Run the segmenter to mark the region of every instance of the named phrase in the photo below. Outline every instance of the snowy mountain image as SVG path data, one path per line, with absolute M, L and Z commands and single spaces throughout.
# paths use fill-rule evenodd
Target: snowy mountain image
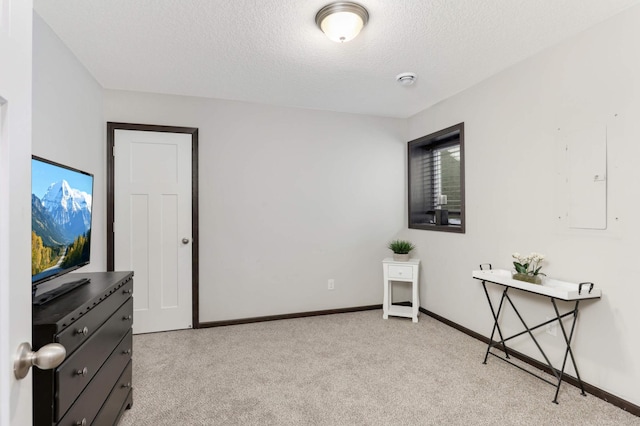
M 56 275 L 61 271 L 88 263 L 89 259 L 92 198 L 90 194 L 73 188 L 66 180 L 62 179 L 49 185 L 42 197 L 32 194 L 32 280 L 36 281 L 43 278 Z
M 72 242 L 77 236 L 85 233 L 90 229 L 91 223 L 91 211 L 92 199 L 90 195 L 79 190 L 71 188 L 66 180 L 62 180 L 51 184 L 42 198 L 42 206 L 48 213 L 51 219 L 60 229 L 63 235 L 66 239 L 67 244 Z
M 68 238 L 65 237 L 61 229 L 51 218 L 48 211 L 44 207 L 41 200 L 36 195 L 32 194 L 32 231 L 43 240 L 43 245 L 50 247 L 57 246 L 62 246 L 68 243 Z

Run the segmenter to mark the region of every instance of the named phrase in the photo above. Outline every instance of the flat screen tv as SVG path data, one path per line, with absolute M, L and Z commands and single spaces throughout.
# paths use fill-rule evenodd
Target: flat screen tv
M 90 263 L 92 213 L 93 175 L 49 160 L 32 156 L 32 228 L 31 232 L 32 262 L 32 287 L 35 304 L 43 304 L 89 281 L 86 279 L 56 280 L 49 285 L 44 283 Z

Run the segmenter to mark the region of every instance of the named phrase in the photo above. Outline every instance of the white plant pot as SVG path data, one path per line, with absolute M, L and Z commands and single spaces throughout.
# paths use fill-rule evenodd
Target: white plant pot
M 409 254 L 400 254 L 394 253 L 393 256 L 394 261 L 409 261 L 410 259 Z

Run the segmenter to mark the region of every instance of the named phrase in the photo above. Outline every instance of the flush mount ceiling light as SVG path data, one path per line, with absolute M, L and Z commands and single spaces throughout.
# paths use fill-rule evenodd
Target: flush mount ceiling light
M 334 2 L 323 7 L 317 14 L 315 18 L 316 23 L 321 30 L 333 41 L 342 43 L 349 41 L 356 37 L 368 21 L 369 15 L 366 9 L 362 6 L 356 3 L 350 2 Z
M 404 86 L 408 86 L 413 85 L 417 77 L 415 73 L 409 72 L 406 72 L 399 74 L 396 76 L 396 80 L 400 85 Z

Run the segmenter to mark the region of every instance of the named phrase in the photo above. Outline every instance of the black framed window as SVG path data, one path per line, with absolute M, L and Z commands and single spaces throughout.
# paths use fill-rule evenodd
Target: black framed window
M 465 233 L 464 190 L 464 123 L 460 123 L 453 126 L 408 142 L 408 198 L 409 228 Z

